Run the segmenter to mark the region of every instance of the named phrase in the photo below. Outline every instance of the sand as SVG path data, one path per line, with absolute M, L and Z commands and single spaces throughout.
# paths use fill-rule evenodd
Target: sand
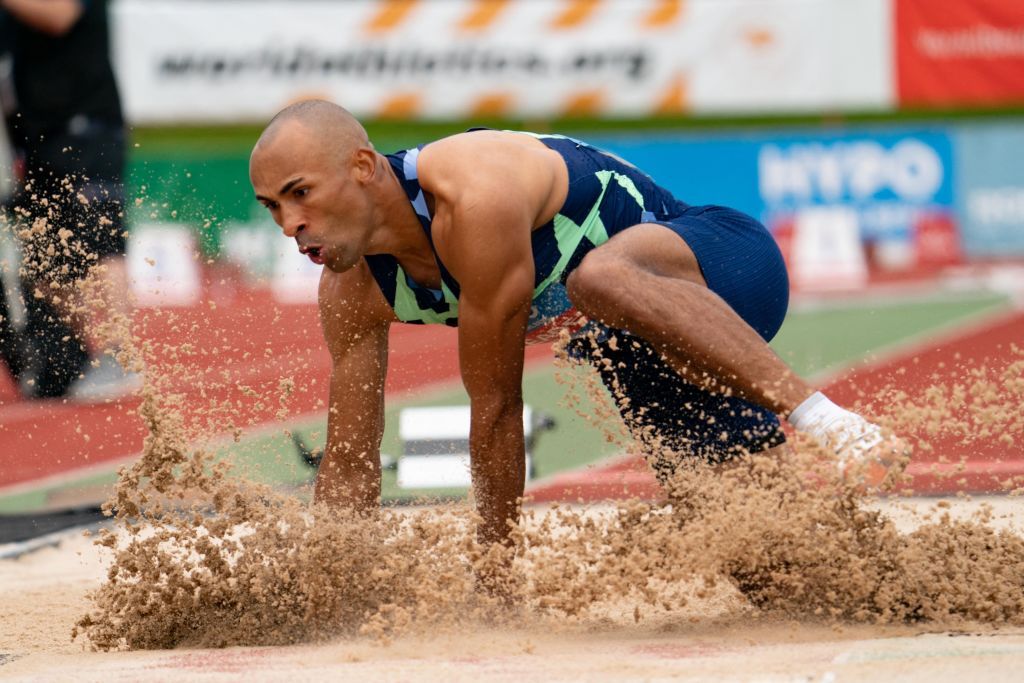
M 59 547 L 44 549 L 0 565 L 0 678 L 15 680 L 238 680 L 318 680 L 341 677 L 368 681 L 471 680 L 672 680 L 859 681 L 883 680 L 930 681 L 974 680 L 983 672 L 987 681 L 1017 680 L 1024 663 L 1024 628 L 966 623 L 954 630 L 938 630 L 930 625 L 862 625 L 762 616 L 729 601 L 695 604 L 686 609 L 640 621 L 606 618 L 585 622 L 512 627 L 479 625 L 473 631 L 444 629 L 432 634 L 407 634 L 384 643 L 372 636 L 336 638 L 321 642 L 278 647 L 178 648 L 170 651 L 96 652 L 70 639 L 71 624 L 90 606 L 85 593 L 99 586 L 111 558 L 78 533 L 69 533 Z M 948 508 L 936 508 L 934 500 L 889 501 L 877 505 L 905 532 L 920 524 L 920 513 L 930 509 L 968 518 L 983 505 L 993 506 L 993 526 L 1019 526 L 1024 517 L 1024 502 L 1007 496 L 966 501 L 953 499 Z M 607 506 L 588 511 L 597 518 L 611 513 Z

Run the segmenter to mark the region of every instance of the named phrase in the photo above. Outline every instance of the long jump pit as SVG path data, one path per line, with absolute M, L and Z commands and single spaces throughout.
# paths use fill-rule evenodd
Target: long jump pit
M 201 540 L 177 538 L 164 519 L 155 529 L 113 532 L 106 546 L 76 530 L 54 537 L 53 544 L 0 562 L 0 677 L 6 680 L 444 680 L 521 680 L 966 681 L 1019 681 L 1024 664 L 1024 550 L 1019 533 L 1024 505 L 1017 497 L 886 500 L 822 514 L 807 528 L 779 531 L 797 521 L 784 511 L 768 524 L 757 524 L 740 508 L 683 522 L 671 505 L 634 501 L 611 505 L 528 507 L 520 545 L 515 606 L 479 598 L 473 583 L 485 558 L 473 555 L 468 512 L 458 508 L 416 508 L 386 513 L 378 520 L 334 524 L 329 532 L 302 532 L 234 527 L 218 540 L 254 539 L 236 550 L 233 567 L 207 561 L 218 554 Z M 759 515 L 770 496 L 752 501 L 746 512 Z M 114 565 L 126 582 L 110 590 Z M 169 560 L 181 563 L 180 571 L 160 566 Z M 284 510 L 285 524 L 294 524 L 293 511 Z

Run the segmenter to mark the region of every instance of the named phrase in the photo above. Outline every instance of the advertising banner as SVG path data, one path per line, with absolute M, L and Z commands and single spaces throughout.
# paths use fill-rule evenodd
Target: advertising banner
M 719 203 L 738 208 L 760 219 L 772 231 L 788 259 L 795 287 L 809 289 L 860 286 L 872 271 L 892 273 L 928 269 L 960 262 L 962 255 L 958 222 L 954 209 L 953 140 L 944 129 L 884 128 L 839 134 L 770 135 L 695 140 L 685 138 L 630 140 L 609 138 L 601 143 L 647 171 L 684 201 L 694 204 Z
M 929 105 L 952 106 L 1024 103 L 1024 1 L 1011 0 L 894 0 L 896 11 L 896 54 L 898 94 L 900 105 Z
M 955 135 L 958 163 L 957 195 L 959 212 L 963 218 L 962 227 L 965 249 L 969 256 L 976 258 L 1021 258 L 1024 254 L 1024 137 L 1024 130 L 1018 125 L 1007 123 L 959 127 Z
M 119 0 L 112 5 L 116 66 L 129 119 L 134 123 L 264 120 L 291 101 L 312 96 L 335 100 L 361 117 L 454 118 L 481 116 L 638 116 L 686 112 L 803 111 L 886 108 L 893 103 L 889 38 L 891 23 L 888 0 L 859 0 L 855 3 L 812 0 L 372 0 L 266 2 L 262 0 Z

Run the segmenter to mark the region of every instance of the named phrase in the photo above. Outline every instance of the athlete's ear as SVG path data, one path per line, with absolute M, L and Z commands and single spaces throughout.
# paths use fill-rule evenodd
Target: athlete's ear
M 377 168 L 377 156 L 372 148 L 362 147 L 356 150 L 353 155 L 352 173 L 352 177 L 356 182 L 365 183 L 372 181 L 375 176 Z

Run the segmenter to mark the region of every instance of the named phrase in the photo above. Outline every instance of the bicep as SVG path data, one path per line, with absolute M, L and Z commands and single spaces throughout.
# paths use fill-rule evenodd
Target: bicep
M 320 320 L 325 341 L 332 359 L 332 390 L 337 381 L 346 377 L 356 384 L 381 383 L 386 370 L 388 332 L 393 314 L 373 280 L 365 264 L 359 264 L 350 271 L 340 274 L 325 270 L 321 280 L 319 295 Z
M 530 228 L 521 215 L 511 212 L 505 213 L 499 208 L 478 213 L 471 218 L 461 218 L 455 210 L 453 233 L 479 230 L 449 250 L 453 254 L 451 270 L 460 283 L 459 324 L 460 362 L 464 383 L 471 395 L 481 396 L 486 394 L 517 395 L 520 391 L 525 334 L 533 291 L 534 268 L 529 240 Z
M 420 183 L 434 196 L 433 238 L 437 254 L 460 285 L 459 306 L 460 361 L 464 382 L 471 395 L 506 394 L 519 388 L 525 333 L 534 286 L 534 268 L 531 240 L 532 228 L 537 212 L 538 197 L 526 173 L 507 171 L 516 167 L 515 149 L 507 150 L 513 157 L 500 154 L 498 149 L 483 149 L 471 165 L 466 162 L 468 138 L 445 145 L 430 145 L 420 157 Z

